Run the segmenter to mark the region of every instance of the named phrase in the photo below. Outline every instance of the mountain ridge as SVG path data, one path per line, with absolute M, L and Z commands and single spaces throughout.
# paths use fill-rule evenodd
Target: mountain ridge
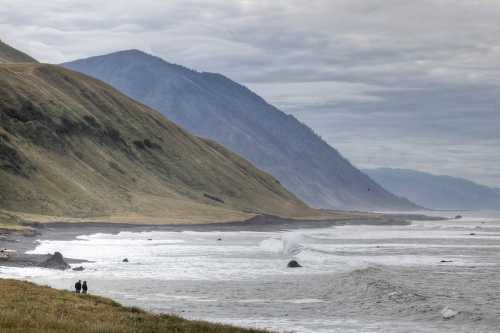
M 450 210 L 457 209 L 500 209 L 500 189 L 481 185 L 466 179 L 444 175 L 438 175 L 409 169 L 387 168 L 379 168 L 377 169 L 364 169 L 364 172 L 368 174 L 381 184 L 395 193 L 409 198 L 416 203 L 429 208 Z
M 336 150 L 325 142 L 309 128 L 290 115 L 283 113 L 246 87 L 233 81 L 218 73 L 198 72 L 179 65 L 169 63 L 161 59 L 138 50 L 126 50 L 102 56 L 97 56 L 62 64 L 66 67 L 79 71 L 107 82 L 128 95 L 159 111 L 194 134 L 214 140 L 249 160 L 258 167 L 273 175 L 287 188 L 307 203 L 315 207 L 342 209 L 394 210 L 414 210 L 420 208 L 405 199 L 394 196 L 357 169 Z

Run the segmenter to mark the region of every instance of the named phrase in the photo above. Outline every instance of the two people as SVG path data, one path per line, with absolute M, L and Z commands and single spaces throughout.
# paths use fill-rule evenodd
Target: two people
M 88 287 L 87 286 L 87 282 L 85 281 L 83 281 L 83 285 L 81 281 L 82 280 L 78 280 L 75 284 L 75 291 L 78 295 L 80 293 L 87 294 Z

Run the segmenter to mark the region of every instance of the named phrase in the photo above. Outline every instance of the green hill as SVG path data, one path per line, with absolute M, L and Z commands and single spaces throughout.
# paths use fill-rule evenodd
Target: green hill
M 191 135 L 153 110 L 125 96 L 103 82 L 58 66 L 39 64 L 1 64 L 0 69 L 0 208 L 6 211 L 59 216 L 114 216 L 121 220 L 138 222 L 144 216 L 156 218 L 155 223 L 196 223 L 245 219 L 257 212 L 286 216 L 301 216 L 313 214 L 312 210 L 280 185 L 276 179 L 252 166 L 249 162 L 213 142 Z
M 28 55 L 6 44 L 0 40 L 0 63 L 36 63 L 37 61 Z
M 0 332 L 39 333 L 49 332 L 54 333 L 61 332 L 129 333 L 173 332 L 180 333 L 256 333 L 264 331 L 249 329 L 242 329 L 225 325 L 215 324 L 197 321 L 189 321 L 172 315 L 156 315 L 134 308 L 124 307 L 114 301 L 100 297 L 88 295 L 78 295 L 65 291 L 61 291 L 46 287 L 37 286 L 31 283 L 12 280 L 0 279 Z

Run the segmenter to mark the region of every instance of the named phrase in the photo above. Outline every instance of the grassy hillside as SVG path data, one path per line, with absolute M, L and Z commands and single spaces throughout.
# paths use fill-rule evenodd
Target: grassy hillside
M 4 43 L 0 40 L 0 63 L 36 63 L 37 61 L 28 55 Z
M 159 223 L 197 223 L 245 219 L 257 212 L 288 216 L 302 216 L 314 214 L 307 206 L 280 185 L 276 179 L 254 167 L 250 163 L 215 143 L 191 135 L 156 112 L 122 94 L 103 82 L 57 66 L 38 64 L 2 64 L 0 68 L 0 208 L 6 211 L 59 216 L 115 216 L 134 219 L 143 216 L 156 217 Z
M 0 332 L 38 333 L 51 332 L 51 333 L 64 332 L 126 333 L 159 332 L 194 333 L 202 332 L 211 333 L 257 333 L 262 331 L 242 329 L 229 326 L 196 321 L 188 321 L 175 316 L 165 315 L 154 315 L 135 308 L 124 307 L 113 301 L 105 298 L 88 295 L 77 295 L 73 293 L 35 285 L 31 283 L 12 280 L 0 279 Z
M 334 209 L 391 210 L 415 210 L 419 208 L 404 198 L 399 198 L 388 192 L 356 168 L 336 150 L 324 141 L 309 128 L 290 115 L 285 114 L 245 87 L 219 74 L 197 72 L 165 61 L 137 50 L 130 50 L 75 61 L 63 65 L 107 82 L 129 96 L 161 112 L 168 118 L 195 134 L 215 141 L 247 159 L 259 168 L 273 175 L 288 189 L 311 206 Z

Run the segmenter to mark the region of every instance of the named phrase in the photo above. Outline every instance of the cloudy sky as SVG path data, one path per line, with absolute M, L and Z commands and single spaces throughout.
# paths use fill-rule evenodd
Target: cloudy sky
M 0 0 L 0 38 L 45 62 L 56 63 L 125 49 L 136 48 L 201 71 L 219 72 L 252 88 L 272 103 L 306 123 L 359 167 L 399 167 L 465 177 L 487 185 L 500 186 L 500 0 L 275 0 L 271 1 L 229 0 L 131 0 L 109 1 L 52 0 L 48 1 Z

